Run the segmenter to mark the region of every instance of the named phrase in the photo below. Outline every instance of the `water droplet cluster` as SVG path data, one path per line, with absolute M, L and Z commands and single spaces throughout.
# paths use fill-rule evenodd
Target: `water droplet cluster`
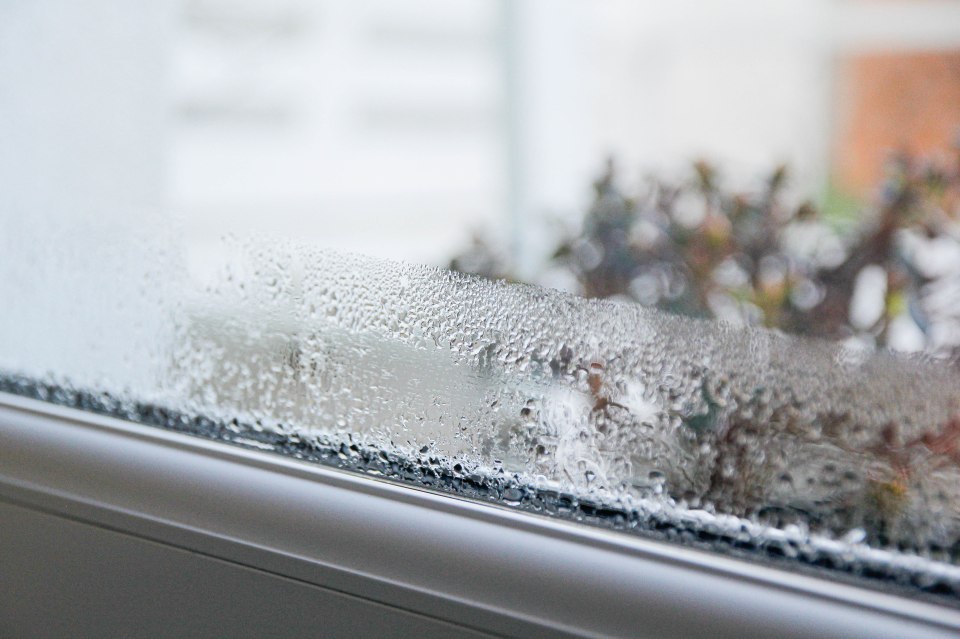
M 672 316 L 631 304 L 585 299 L 535 287 L 488 281 L 421 266 L 406 265 L 259 240 L 232 245 L 219 277 L 202 290 L 184 290 L 176 305 L 166 368 L 160 384 L 134 401 L 84 400 L 90 409 L 421 484 L 538 511 L 646 531 L 682 541 L 761 549 L 766 555 L 843 564 L 853 571 L 903 575 L 929 589 L 960 589 L 960 375 L 946 363 L 849 349 L 839 344 L 797 339 L 779 333 Z M 46 396 L 65 391 L 9 378 L 3 390 Z
M 960 473 L 947 429 L 959 407 L 960 375 L 937 362 L 852 351 L 838 344 L 799 340 L 778 333 L 670 316 L 630 304 L 582 299 L 548 290 L 480 280 L 435 269 L 293 247 L 242 244 L 219 288 L 185 313 L 174 370 L 181 384 L 177 398 L 192 397 L 198 412 L 226 414 L 304 439 L 334 432 L 411 455 L 430 454 L 474 467 L 497 464 L 509 473 L 611 498 L 665 496 L 692 506 L 752 518 L 778 526 L 802 522 L 835 533 L 862 527 L 872 542 L 948 548 L 960 538 L 960 503 L 953 497 Z M 922 443 L 939 438 L 941 451 Z

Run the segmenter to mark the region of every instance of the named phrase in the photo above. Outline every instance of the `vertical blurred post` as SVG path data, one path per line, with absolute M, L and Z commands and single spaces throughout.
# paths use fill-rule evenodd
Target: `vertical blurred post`
M 146 349 L 156 347 L 158 269 L 161 261 L 155 243 L 167 228 L 163 212 L 165 120 L 168 105 L 164 77 L 171 0 L 132 3 L 121 0 L 6 0 L 0 4 L 0 246 L 3 256 L 0 262 L 0 365 L 35 374 L 57 373 L 84 383 L 137 384 L 136 375 L 147 375 Z
M 577 0 L 504 0 L 502 12 L 502 52 L 504 87 L 503 97 L 506 145 L 506 207 L 509 218 L 511 252 L 519 277 L 528 279 L 548 248 L 538 232 L 543 215 L 549 213 L 568 213 L 585 201 L 584 191 L 598 160 L 592 155 L 589 104 L 589 88 L 584 70 L 587 64 L 583 44 L 588 35 L 588 8 Z
M 505 210 L 509 232 L 509 248 L 511 256 L 518 263 L 523 253 L 522 236 L 524 205 L 524 168 L 523 147 L 521 143 L 522 127 L 522 111 L 520 99 L 522 94 L 521 73 L 519 68 L 520 58 L 521 37 L 520 21 L 521 17 L 520 2 L 512 0 L 501 0 L 502 10 L 502 38 L 501 43 L 503 90 L 503 109 L 505 157 Z

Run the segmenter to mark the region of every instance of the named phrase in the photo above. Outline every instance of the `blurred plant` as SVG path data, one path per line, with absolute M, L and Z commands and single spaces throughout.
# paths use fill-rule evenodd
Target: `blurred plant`
M 505 253 L 494 248 L 479 234 L 474 233 L 470 246 L 459 255 L 451 259 L 449 266 L 450 270 L 477 275 L 490 279 L 504 279 L 511 280 L 510 271 L 507 258 Z
M 675 313 L 780 329 L 792 333 L 904 348 L 903 330 L 914 336 L 908 347 L 960 360 L 960 154 L 938 164 L 900 154 L 890 161 L 874 202 L 863 211 L 859 225 L 842 234 L 809 202 L 788 204 L 786 168 L 776 167 L 753 194 L 725 189 L 714 166 L 698 161 L 683 182 L 650 179 L 637 193 L 627 194 L 619 185 L 611 162 L 594 186 L 595 198 L 577 230 L 565 234 L 551 257 L 552 266 L 573 275 L 580 293 L 589 297 L 618 297 Z M 841 408 L 823 407 L 813 419 L 799 411 L 789 393 L 776 388 L 758 388 L 751 394 L 725 399 L 725 379 L 703 375 L 699 413 L 679 412 L 678 444 L 692 463 L 650 471 L 651 482 L 676 499 L 781 525 L 798 521 L 836 531 L 862 529 L 870 543 L 910 545 L 939 538 L 936 530 L 916 533 L 922 509 L 949 510 L 943 487 L 926 485 L 960 478 L 960 415 L 942 424 L 891 424 L 876 432 L 867 432 Z M 586 381 L 593 437 L 603 441 L 612 460 L 627 455 L 644 423 L 619 398 L 601 363 L 581 359 L 575 365 Z M 508 261 L 477 237 L 469 252 L 451 262 L 451 268 L 489 277 L 515 279 Z M 951 561 L 960 561 L 960 539 L 940 539 Z M 565 370 L 576 357 L 571 352 L 548 364 L 553 371 Z M 591 468 L 584 471 L 595 477 L 603 471 Z
M 576 277 L 580 293 L 589 297 L 621 297 L 671 312 L 781 329 L 788 332 L 831 338 L 857 337 L 881 345 L 896 345 L 893 326 L 921 335 L 924 349 L 945 352 L 960 343 L 960 156 L 938 164 L 898 154 L 890 163 L 876 202 L 865 211 L 859 228 L 844 237 L 833 231 L 810 202 L 790 206 L 784 194 L 789 172 L 781 166 L 772 171 L 757 194 L 725 190 L 716 169 L 705 161 L 694 164 L 691 177 L 677 184 L 653 178 L 636 194 L 626 194 L 619 184 L 611 162 L 594 186 L 595 198 L 577 231 L 566 234 L 552 256 L 553 263 Z M 450 262 L 453 269 L 489 277 L 514 279 L 508 261 L 477 237 L 470 251 Z M 927 249 L 933 243 L 942 258 L 938 262 Z

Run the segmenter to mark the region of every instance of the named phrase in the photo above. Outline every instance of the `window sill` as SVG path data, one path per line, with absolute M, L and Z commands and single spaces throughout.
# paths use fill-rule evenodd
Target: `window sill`
M 960 626 L 960 611 L 606 531 L 538 517 L 267 454 L 0 393 L 0 501 L 263 571 L 465 628 L 509 636 L 814 636 L 913 637 L 954 636 Z M 0 610 L 14 610 L 17 603 L 0 594 Z

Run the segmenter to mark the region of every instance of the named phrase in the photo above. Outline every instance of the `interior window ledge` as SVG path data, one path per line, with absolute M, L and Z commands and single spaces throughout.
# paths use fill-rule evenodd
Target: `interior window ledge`
M 0 500 L 181 548 L 460 625 L 506 636 L 748 636 L 953 637 L 960 629 L 960 611 L 641 538 L 520 513 L 307 463 L 0 393 Z

